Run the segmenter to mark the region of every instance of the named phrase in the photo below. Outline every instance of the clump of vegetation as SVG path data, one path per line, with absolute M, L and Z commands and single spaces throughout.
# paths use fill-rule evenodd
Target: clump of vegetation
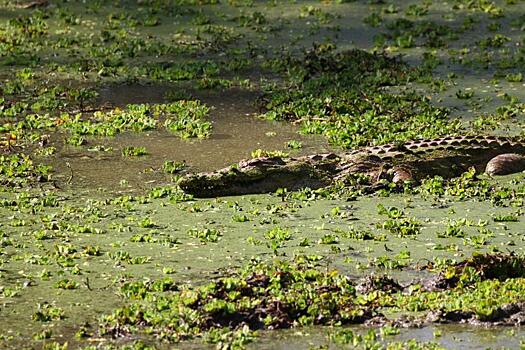
M 209 107 L 196 100 L 192 101 L 181 100 L 170 104 L 159 105 L 155 106 L 156 113 L 161 113 L 165 115 L 166 119 L 164 123 L 165 127 L 170 131 L 177 134 L 182 138 L 205 138 L 209 136 L 212 128 L 211 122 L 205 120 L 205 118 L 209 112 Z
M 496 206 L 520 206 L 524 199 L 523 186 L 517 186 L 514 184 L 498 184 L 490 181 L 481 174 L 477 173 L 473 167 L 458 177 L 446 180 L 438 176 L 432 178 L 424 179 L 416 191 L 424 195 L 431 195 L 439 197 L 451 196 L 460 200 L 476 199 L 480 201 L 490 201 Z M 515 221 L 516 218 L 495 217 L 496 220 L 501 219 L 505 221 Z
M 446 289 L 427 291 L 417 284 L 402 287 L 398 282 L 385 276 L 373 276 L 356 285 L 349 278 L 334 271 L 324 271 L 305 261 L 291 264 L 281 261 L 270 263 L 253 263 L 230 277 L 224 277 L 200 287 L 178 286 L 169 278 L 156 281 L 125 283 L 121 288 L 122 293 L 130 300 L 130 304 L 105 317 L 101 329 L 102 334 L 117 336 L 125 336 L 135 332 L 153 334 L 158 337 L 176 341 L 197 337 L 211 338 L 220 328 L 226 332 L 242 332 L 247 335 L 254 330 L 284 328 L 317 324 L 345 325 L 351 323 L 362 323 L 378 314 L 378 309 L 387 307 L 407 311 L 443 311 L 464 315 L 462 319 L 474 317 L 481 320 L 500 320 L 519 311 L 518 307 L 506 316 L 501 308 L 508 302 L 520 302 L 523 298 L 523 258 L 512 255 L 477 255 L 454 266 L 454 270 L 461 276 L 460 280 L 469 279 L 469 284 L 448 285 Z M 495 301 L 488 304 L 491 297 Z M 513 272 L 518 267 L 518 273 Z
M 429 317 L 435 321 L 472 322 L 498 322 L 502 324 L 512 324 L 514 317 L 523 311 L 525 284 L 524 276 L 525 268 L 525 260 L 522 256 L 499 254 L 480 254 L 447 268 L 436 277 L 429 280 L 423 284 L 424 290 L 420 290 L 420 286 L 414 286 L 410 294 L 399 294 L 387 301 L 387 305 L 410 311 L 431 311 Z
M 464 286 L 487 280 L 495 280 L 504 281 L 508 279 L 525 278 L 525 257 L 512 254 L 475 254 L 470 258 L 458 263 L 443 269 L 438 276 L 430 281 L 428 289 L 446 289 L 453 288 L 459 285 Z
M 188 101 L 182 100 L 170 104 L 140 105 L 127 105 L 126 109 L 115 109 L 108 112 L 96 111 L 91 118 L 84 118 L 79 114 L 73 117 L 66 114 L 61 115 L 58 121 L 62 128 L 68 130 L 71 134 L 68 142 L 78 145 L 84 144 L 84 136 L 112 136 L 127 131 L 142 132 L 156 128 L 159 119 L 164 118 L 166 128 L 184 138 L 204 138 L 209 136 L 212 124 L 204 119 L 210 109 L 198 101 Z
M 46 182 L 51 179 L 51 167 L 41 164 L 35 163 L 29 156 L 22 154 L 4 154 L 0 156 L 0 185 L 8 187 L 19 187 L 33 183 Z
M 184 161 L 183 162 L 177 161 L 165 161 L 163 164 L 163 170 L 168 174 L 175 174 L 180 172 L 186 168 L 186 165 Z
M 214 243 L 218 242 L 220 238 L 223 235 L 217 229 L 209 228 L 198 229 L 194 228 L 189 230 L 188 233 L 189 236 L 197 238 L 203 243 L 205 244 L 209 242 Z
M 137 301 L 117 310 L 111 315 L 105 317 L 101 330 L 103 334 L 121 336 L 138 331 L 155 334 L 159 337 L 174 340 L 191 338 L 224 327 L 233 330 L 248 327 L 253 330 L 264 328 L 286 328 L 298 325 L 327 324 L 344 324 L 362 322 L 372 316 L 368 306 L 357 302 L 355 288 L 348 278 L 334 271 L 323 272 L 304 264 L 292 264 L 277 261 L 270 264 L 252 264 L 237 275 L 221 279 L 198 288 L 183 286 L 178 291 L 169 293 L 163 292 L 171 289 L 172 283 L 163 283 L 170 288 L 148 288 L 146 292 L 134 285 L 133 290 L 127 285 L 123 286 L 123 293 L 129 298 Z M 139 300 L 150 300 L 144 304 Z
M 122 155 L 126 157 L 136 157 L 143 156 L 148 154 L 145 147 L 139 147 L 129 146 L 122 149 Z
M 381 204 L 378 205 L 378 213 L 384 215 L 385 215 L 389 218 L 376 226 L 387 230 L 393 234 L 397 235 L 401 237 L 417 235 L 420 231 L 421 223 L 413 218 L 409 217 L 401 210 L 395 207 L 387 208 Z
M 282 151 L 277 150 L 275 151 L 271 151 L 259 149 L 257 149 L 251 152 L 251 156 L 252 158 L 269 157 L 288 157 L 289 153 Z
M 399 60 L 379 54 L 371 54 L 361 50 L 337 51 L 334 45 L 327 44 L 317 46 L 305 52 L 302 58 L 289 57 L 276 63 L 277 69 L 285 73 L 286 83 L 284 87 L 270 85 L 266 87 L 265 95 L 261 100 L 261 104 L 267 111 L 264 116 L 269 119 L 300 122 L 303 133 L 320 134 L 325 135 L 331 143 L 346 148 L 353 148 L 373 144 L 380 144 L 417 138 L 430 138 L 448 134 L 455 134 L 461 129 L 459 121 L 451 121 L 446 110 L 436 107 L 421 95 L 411 92 L 393 94 L 387 92 L 386 87 L 418 79 L 422 72 L 408 67 Z

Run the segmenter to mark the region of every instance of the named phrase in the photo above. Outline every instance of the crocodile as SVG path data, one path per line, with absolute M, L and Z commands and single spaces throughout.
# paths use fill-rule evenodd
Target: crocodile
M 425 139 L 367 147 L 339 153 L 326 153 L 295 157 L 261 157 L 241 161 L 237 164 L 216 171 L 190 174 L 179 179 L 178 184 L 184 191 L 198 197 L 209 197 L 252 194 L 273 192 L 280 188 L 295 190 L 307 187 L 314 189 L 325 187 L 337 181 L 343 181 L 360 174 L 369 188 L 373 188 L 387 181 L 400 185 L 407 181 L 418 182 L 427 177 L 440 176 L 444 178 L 457 177 L 473 166 L 477 172 L 485 172 L 490 175 L 502 175 L 519 172 L 525 170 L 525 140 L 520 138 L 489 136 L 450 136 L 434 139 Z

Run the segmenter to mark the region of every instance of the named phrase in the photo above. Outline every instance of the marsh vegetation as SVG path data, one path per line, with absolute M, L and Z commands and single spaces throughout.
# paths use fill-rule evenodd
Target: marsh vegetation
M 188 173 L 218 169 L 254 156 L 296 156 L 451 135 L 489 135 L 524 136 L 525 1 L 521 0 L 422 0 L 400 1 L 344 0 L 322 1 L 178 0 L 0 1 L 0 348 L 52 349 L 285 348 L 435 349 L 446 348 L 517 348 L 525 346 L 525 273 L 524 230 L 525 177 L 523 173 L 494 178 L 471 169 L 455 179 L 431 178 L 401 187 L 388 183 L 373 193 L 361 191 L 359 175 L 346 184 L 317 189 L 281 190 L 267 194 L 197 199 L 177 188 L 178 179 Z

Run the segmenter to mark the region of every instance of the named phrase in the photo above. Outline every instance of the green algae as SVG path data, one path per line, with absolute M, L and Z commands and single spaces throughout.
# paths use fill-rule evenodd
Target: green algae
M 496 222 L 483 222 L 486 212 L 499 210 L 490 203 L 478 202 L 478 209 L 470 214 L 465 209 L 472 205 L 472 199 L 458 202 L 449 201 L 447 208 L 429 210 L 434 204 L 416 198 L 406 203 L 406 211 L 423 222 L 421 232 L 414 237 L 391 235 L 382 228 L 382 219 L 376 215 L 375 198 L 364 198 L 343 207 L 338 200 L 294 201 L 282 202 L 281 197 L 263 196 L 249 196 L 230 200 L 194 201 L 171 204 L 166 194 L 165 199 L 122 196 L 111 201 L 93 202 L 87 205 L 72 205 L 72 199 L 60 199 L 64 203 L 71 203 L 61 209 L 52 205 L 33 208 L 42 219 L 31 221 L 32 212 L 25 208 L 26 215 L 16 215 L 16 221 L 5 229 L 4 250 L 10 258 L 3 263 L 4 276 L 13 279 L 13 284 L 5 285 L 18 293 L 9 297 L 22 306 L 21 300 L 42 293 L 43 301 L 67 303 L 67 295 L 76 300 L 82 294 L 82 304 L 68 309 L 61 324 L 80 324 L 75 319 L 76 310 L 95 301 L 98 295 L 104 295 L 110 306 L 122 303 L 115 293 L 125 283 L 149 283 L 142 278 L 157 279 L 167 274 L 176 280 L 176 287 L 188 280 L 198 284 L 205 283 L 216 273 L 229 275 L 228 269 L 244 267 L 247 257 L 256 256 L 271 260 L 275 255 L 279 257 L 294 256 L 298 259 L 320 259 L 321 264 L 358 276 L 372 272 L 390 274 L 406 282 L 428 273 L 417 269 L 431 254 L 436 265 L 447 259 L 461 260 L 460 256 L 468 257 L 473 251 L 490 251 L 508 246 L 508 238 L 520 240 L 519 236 L 513 234 L 521 223 L 507 222 L 505 228 Z M 454 238 L 436 236 L 448 223 L 443 221 L 443 212 L 449 219 L 466 220 L 463 228 L 466 236 Z M 203 246 L 200 238 L 188 234 L 188 230 L 202 230 L 221 231 L 218 240 L 207 240 Z M 23 244 L 24 232 L 34 231 L 39 228 L 47 232 L 34 247 Z M 481 246 L 470 246 L 464 238 L 485 234 L 489 243 Z M 65 278 L 78 284 L 78 289 L 59 291 L 57 284 Z M 392 195 L 381 200 L 387 208 L 393 208 L 403 195 Z M 401 271 L 389 264 L 379 263 L 384 255 L 394 262 L 404 261 Z M 24 270 L 24 275 L 11 277 L 9 271 Z M 36 303 L 27 302 L 31 314 L 37 309 Z M 362 234 L 346 234 L 349 225 Z M 15 326 L 17 317 L 23 318 L 23 314 L 8 316 Z M 27 253 L 11 255 L 25 245 Z M 326 244 L 326 234 L 338 239 Z M 34 281 L 24 288 L 19 287 L 28 279 Z M 234 219 L 239 215 L 245 215 L 247 220 Z M 108 293 L 111 289 L 116 297 L 108 298 Z M 520 251 L 519 243 L 512 250 Z M 107 271 L 108 264 L 116 269 Z M 76 243 L 61 243 L 67 236 L 67 241 Z M 162 196 L 157 189 L 155 197 Z M 452 209 L 461 214 L 452 215 Z M 2 210 L 13 213 L 8 207 Z
M 144 286 L 145 300 L 164 288 L 169 297 L 183 284 L 192 292 L 218 278 L 231 278 L 253 258 L 267 263 L 275 258 L 315 263 L 318 276 L 333 270 L 354 280 L 367 275 L 389 275 L 404 285 L 428 277 L 478 253 L 523 253 L 522 234 L 523 174 L 490 180 L 470 172 L 449 182 L 436 177 L 396 194 L 389 186 L 370 197 L 351 186 L 254 196 L 196 200 L 169 186 L 152 188 L 170 182 L 162 170 L 165 161 L 185 162 L 191 171 L 217 169 L 249 156 L 251 152 L 295 151 L 294 139 L 303 143 L 300 155 L 326 150 L 324 142 L 296 134 L 297 128 L 281 123 L 270 124 L 244 116 L 260 113 L 297 122 L 303 132 L 324 135 L 332 144 L 348 147 L 460 132 L 520 134 L 523 112 L 520 72 L 523 53 L 521 45 L 523 3 L 508 1 L 409 2 L 401 4 L 374 2 L 273 2 L 155 1 L 115 3 L 103 1 L 86 4 L 51 0 L 51 6 L 32 10 L 17 9 L 14 2 L 2 1 L 0 19 L 1 132 L 7 153 L 1 160 L 0 282 L 2 347 L 58 348 L 67 341 L 70 347 L 96 347 L 171 348 L 173 344 L 159 343 L 146 333 L 141 339 L 100 337 L 99 316 L 128 308 L 131 286 Z M 245 327 L 216 329 L 206 337 L 210 347 L 247 346 L 256 348 L 327 347 L 356 343 L 358 347 L 433 348 L 434 344 L 416 344 L 410 337 L 452 348 L 465 345 L 518 347 L 521 330 L 482 330 L 455 325 L 398 331 L 387 326 L 372 334 L 368 329 L 299 328 L 288 332 L 261 332 L 259 339 Z M 478 280 L 471 273 L 467 284 L 454 290 L 434 291 L 413 290 L 412 294 L 384 297 L 399 309 L 388 313 L 410 314 L 407 310 L 440 309 L 442 319 L 459 309 L 480 316 L 484 321 L 497 319 L 503 305 L 520 302 L 523 281 L 519 278 Z M 165 131 L 150 106 L 187 100 L 212 108 L 202 128 L 191 128 L 210 139 L 188 143 Z M 129 112 L 138 107 L 143 123 L 117 128 L 110 123 L 99 129 L 97 117 Z M 151 154 L 137 159 L 121 159 L 122 148 L 143 146 Z M 224 304 L 219 297 L 206 310 L 223 310 Z M 200 340 L 178 345 L 201 348 Z M 115 138 L 99 138 L 107 134 L 119 133 Z M 501 333 L 509 336 L 488 342 Z M 156 305 L 148 299 L 142 307 Z M 371 295 L 366 302 L 382 299 Z M 267 108 L 259 112 L 252 104 Z M 65 112 L 74 117 L 60 119 Z

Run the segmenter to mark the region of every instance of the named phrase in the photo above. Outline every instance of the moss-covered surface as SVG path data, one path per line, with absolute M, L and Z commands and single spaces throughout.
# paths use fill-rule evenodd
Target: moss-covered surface
M 319 190 L 279 191 L 275 194 L 195 200 L 173 186 L 178 176 L 190 171 L 213 170 L 254 155 L 283 154 L 297 155 L 452 134 L 523 134 L 523 38 L 525 7 L 523 1 L 301 1 L 53 1 L 46 6 L 23 7 L 31 1 L 0 1 L 0 348 L 92 349 L 210 348 L 363 348 L 414 349 L 499 347 L 518 348 L 525 333 L 515 326 L 524 322 L 523 173 L 494 179 L 470 171 L 455 179 L 427 178 L 417 188 L 394 189 L 387 186 L 371 195 L 359 190 L 360 177 Z

